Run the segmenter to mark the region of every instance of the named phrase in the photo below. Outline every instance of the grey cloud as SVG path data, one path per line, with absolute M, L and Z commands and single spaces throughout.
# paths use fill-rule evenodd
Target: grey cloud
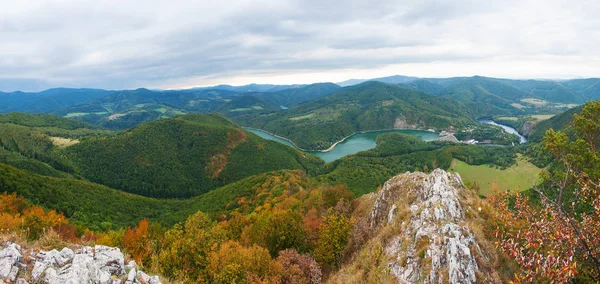
M 190 1 L 86 1 L 73 2 L 41 1 L 35 9 L 21 6 L 10 9 L 13 4 L 2 4 L 9 9 L 0 12 L 0 90 L 34 90 L 51 86 L 96 87 L 113 89 L 171 85 L 180 80 L 188 82 L 194 78 L 222 78 L 226 84 L 226 78 L 242 75 L 313 70 L 335 72 L 339 69 L 380 68 L 391 64 L 450 62 L 473 62 L 505 57 L 537 56 L 542 55 L 592 57 L 597 58 L 598 34 L 600 24 L 591 11 L 600 6 L 594 2 L 587 3 L 587 9 L 565 8 L 565 0 L 549 0 L 534 13 L 535 1 L 482 1 L 470 0 L 450 1 L 332 0 L 280 0 Z M 555 25 L 560 20 L 564 25 Z

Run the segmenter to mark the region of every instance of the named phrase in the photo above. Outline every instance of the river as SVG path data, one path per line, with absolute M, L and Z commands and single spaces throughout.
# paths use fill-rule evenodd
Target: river
M 498 126 L 504 129 L 507 133 L 516 135 L 519 137 L 520 143 L 520 144 L 527 143 L 527 138 L 522 135 L 515 129 L 509 126 L 500 124 L 488 119 L 483 119 L 478 121 L 480 122 L 493 125 Z
M 327 152 L 313 151 L 308 151 L 306 152 L 319 157 L 326 162 L 330 162 L 352 154 L 370 149 L 375 148 L 376 144 L 376 137 L 381 134 L 391 132 L 395 132 L 402 133 L 417 137 L 425 141 L 432 141 L 439 137 L 438 133 L 419 130 L 386 130 L 384 131 L 378 131 L 357 133 L 349 137 L 342 142 L 338 143 L 334 148 Z M 289 146 L 295 147 L 290 141 L 275 136 L 262 130 L 250 128 L 246 128 L 244 129 L 255 134 L 265 139 L 273 140 Z

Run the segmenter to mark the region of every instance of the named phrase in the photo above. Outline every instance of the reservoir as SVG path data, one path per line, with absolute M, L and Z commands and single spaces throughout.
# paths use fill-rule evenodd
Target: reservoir
M 483 119 L 478 121 L 480 122 L 493 125 L 498 126 L 504 129 L 507 133 L 516 135 L 519 137 L 520 143 L 521 144 L 525 143 L 527 142 L 527 138 L 522 135 L 515 129 L 509 126 L 499 124 L 491 120 L 487 119 Z
M 311 154 L 320 157 L 326 162 L 330 162 L 352 154 L 370 149 L 375 148 L 376 144 L 376 137 L 381 134 L 385 133 L 394 132 L 406 134 L 417 137 L 425 141 L 432 141 L 439 137 L 438 133 L 419 130 L 382 130 L 384 131 L 362 132 L 356 133 L 345 140 L 337 144 L 334 148 L 327 152 L 313 151 L 306 151 Z M 259 129 L 246 128 L 244 129 L 255 134 L 265 139 L 273 140 L 289 146 L 294 147 L 292 143 L 284 139 L 275 136 Z

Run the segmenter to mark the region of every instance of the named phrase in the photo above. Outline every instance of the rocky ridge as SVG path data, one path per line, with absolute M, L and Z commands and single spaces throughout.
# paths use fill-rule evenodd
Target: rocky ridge
M 52 284 L 67 283 L 122 284 L 157 284 L 162 283 L 157 276 L 150 276 L 141 271 L 133 260 L 127 264 L 124 263 L 124 256 L 118 248 L 97 245 L 93 247 L 87 246 L 74 250 L 65 247 L 60 251 L 56 250 L 36 252 L 32 249 L 28 250 L 22 249 L 19 245 L 8 242 L 0 252 L 0 283 L 15 283 L 19 284 L 32 283 L 43 283 Z
M 387 267 L 398 283 L 475 283 L 495 278 L 482 272 L 477 260 L 487 258 L 482 252 L 479 243 L 465 221 L 465 211 L 461 204 L 460 194 L 464 189 L 460 175 L 437 169 L 428 174 L 418 172 L 398 175 L 386 182 L 381 190 L 377 193 L 373 207 L 368 218 L 370 227 L 374 230 L 387 226 L 397 226 L 396 234 L 387 239 L 384 250 L 389 260 Z M 477 278 L 483 276 L 486 280 Z

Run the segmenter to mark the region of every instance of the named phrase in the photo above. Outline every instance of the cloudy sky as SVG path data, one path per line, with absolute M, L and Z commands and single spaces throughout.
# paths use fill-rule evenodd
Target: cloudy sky
M 200 0 L 138 1 L 80 0 L 74 1 L 0 0 L 0 90 L 9 91 L 18 89 L 31 91 L 60 86 L 117 89 L 144 87 L 153 88 L 182 88 L 220 84 L 272 83 L 277 84 L 331 81 L 337 82 L 352 78 L 371 78 L 398 74 L 425 77 L 445 77 L 478 75 L 513 78 L 568 78 L 600 76 L 600 1 L 562 0 L 529 1 L 525 0 L 484 1 L 480 0 L 408 0 L 398 1 L 376 0 Z

